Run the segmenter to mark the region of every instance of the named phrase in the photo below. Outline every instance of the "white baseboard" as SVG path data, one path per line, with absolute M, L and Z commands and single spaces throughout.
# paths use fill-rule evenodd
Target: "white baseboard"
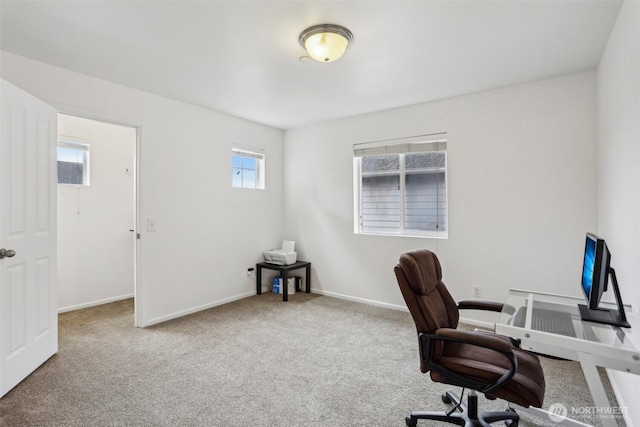
M 317 294 L 324 295 L 337 298 L 366 304 L 380 307 L 403 311 L 408 312 L 407 306 L 402 305 L 398 305 L 380 302 L 378 301 L 355 297 L 347 295 L 312 288 L 310 292 Z
M 408 312 L 408 308 L 404 305 L 398 305 L 386 303 L 368 299 L 360 298 L 342 294 L 311 288 L 312 293 L 329 296 L 341 299 L 357 302 L 380 307 L 403 311 Z M 491 330 L 495 329 L 494 323 L 480 320 L 463 317 L 461 317 L 460 322 L 475 326 L 491 329 Z
M 140 327 L 145 327 L 160 323 L 204 310 L 255 295 L 255 291 L 251 291 L 246 293 L 211 303 L 159 317 L 147 321 Z M 401 305 L 391 304 L 374 300 L 351 296 L 315 288 L 311 288 L 311 293 L 328 296 L 336 298 L 365 304 L 379 307 L 408 312 L 406 305 Z M 464 323 L 493 330 L 495 325 L 493 323 L 474 319 L 461 317 L 460 321 Z
M 144 321 L 144 318 L 143 320 L 144 323 L 139 327 L 146 327 L 161 323 L 170 320 L 211 308 L 232 302 L 238 300 L 246 298 L 250 296 L 256 295 L 256 291 L 254 290 L 249 292 L 214 302 L 195 307 L 185 310 L 176 312 L 166 315 Z
M 134 298 L 134 293 L 108 298 L 89 302 L 70 306 L 58 308 L 58 313 L 62 313 L 77 310 L 91 307 L 109 303 L 131 298 Z

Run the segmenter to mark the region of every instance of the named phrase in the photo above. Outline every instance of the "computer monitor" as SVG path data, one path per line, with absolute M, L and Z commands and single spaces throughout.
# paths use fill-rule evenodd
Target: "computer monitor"
M 597 310 L 603 293 L 607 290 L 611 255 L 604 240 L 591 233 L 587 233 L 586 238 L 582 271 L 582 289 L 589 309 L 593 310 Z
M 587 305 L 579 304 L 580 313 L 583 320 L 625 327 L 630 327 L 625 314 L 614 270 L 611 266 L 611 254 L 604 239 L 599 237 L 592 233 L 587 233 L 586 237 L 582 271 L 581 285 Z M 618 310 L 599 308 L 602 295 L 607 289 L 610 274 L 611 275 Z

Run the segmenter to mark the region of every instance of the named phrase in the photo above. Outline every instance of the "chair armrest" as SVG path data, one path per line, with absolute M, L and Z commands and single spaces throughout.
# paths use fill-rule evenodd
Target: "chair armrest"
M 462 300 L 457 303 L 458 309 L 469 309 L 489 311 L 502 312 L 504 304 L 491 301 L 473 300 Z
M 440 328 L 433 334 L 419 333 L 420 355 L 423 363 L 430 369 L 444 376 L 455 380 L 457 385 L 474 389 L 486 394 L 501 387 L 514 376 L 517 368 L 517 360 L 513 351 L 514 347 L 499 335 L 492 336 L 491 334 L 456 330 L 451 328 Z M 510 368 L 493 383 L 482 382 L 475 380 L 442 366 L 437 360 L 433 360 L 431 356 L 434 341 L 461 343 L 489 349 L 506 357 L 510 363 Z
M 457 309 L 469 309 L 489 311 L 500 312 L 510 314 L 514 314 L 516 311 L 515 307 L 510 305 L 496 302 L 492 301 L 476 300 L 462 300 L 457 303 Z
M 512 352 L 513 347 L 510 342 L 497 335 L 485 332 L 481 333 L 460 330 L 449 328 L 441 328 L 436 331 L 436 336 L 441 337 L 450 338 L 455 341 L 470 344 L 504 353 L 508 353 Z

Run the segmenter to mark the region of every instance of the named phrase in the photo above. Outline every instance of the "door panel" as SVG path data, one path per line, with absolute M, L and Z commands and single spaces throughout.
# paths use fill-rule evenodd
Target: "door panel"
M 15 256 L 0 259 L 0 396 L 4 395 L 56 352 L 58 344 L 57 326 L 56 249 L 56 155 L 57 113 L 55 109 L 2 79 L 0 159 L 0 248 L 15 250 Z
M 17 264 L 7 269 L 8 275 L 7 287 L 8 291 L 6 302 L 2 308 L 7 310 L 7 317 L 9 318 L 11 329 L 10 339 L 7 346 L 8 353 L 7 360 L 10 360 L 15 357 L 25 348 L 26 344 L 26 284 L 25 271 L 24 264 Z
M 50 314 L 49 311 L 52 304 L 50 290 L 52 286 L 50 282 L 51 276 L 51 272 L 50 257 L 37 259 L 35 263 L 37 306 L 36 314 L 37 313 L 36 331 L 35 341 L 37 342 L 46 338 L 51 332 L 53 328 L 51 321 L 53 320 L 57 322 L 57 314 L 54 319 Z

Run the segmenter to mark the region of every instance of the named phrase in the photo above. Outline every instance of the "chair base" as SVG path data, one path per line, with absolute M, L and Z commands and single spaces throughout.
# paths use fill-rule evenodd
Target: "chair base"
M 455 403 L 460 402 L 456 407 L 449 411 L 420 411 L 412 412 L 405 420 L 408 427 L 416 427 L 418 419 L 423 419 L 441 421 L 467 427 L 490 427 L 490 423 L 498 421 L 505 421 L 505 425 L 511 427 L 518 427 L 519 421 L 519 415 L 512 409 L 501 411 L 485 412 L 478 414 L 477 401 L 477 396 L 476 392 L 472 390 L 468 395 L 467 400 L 467 404 L 462 403 L 460 398 L 454 392 L 446 392 L 442 397 L 443 402 L 448 403 Z

